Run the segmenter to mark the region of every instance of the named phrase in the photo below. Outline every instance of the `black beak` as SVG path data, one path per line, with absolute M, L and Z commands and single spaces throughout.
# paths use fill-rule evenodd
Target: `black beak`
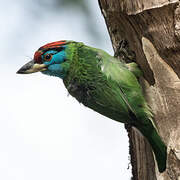
M 20 68 L 17 72 L 17 74 L 28 74 L 38 72 L 48 70 L 46 69 L 47 65 L 43 64 L 38 64 L 34 62 L 36 61 L 33 60 L 29 62 Z

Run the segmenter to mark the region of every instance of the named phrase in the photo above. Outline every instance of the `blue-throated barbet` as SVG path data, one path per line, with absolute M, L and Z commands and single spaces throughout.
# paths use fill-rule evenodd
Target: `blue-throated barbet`
M 136 63 L 133 62 L 128 64 L 121 62 L 102 50 L 87 46 L 80 42 L 68 41 L 59 41 L 57 42 L 50 43 L 41 47 L 35 52 L 33 60 L 23 66 L 17 73 L 24 74 L 39 72 L 52 76 L 56 76 L 62 79 L 66 88 L 71 95 L 76 98 L 79 102 L 101 114 L 119 122 L 129 124 L 135 127 L 146 137 L 152 148 L 157 162 L 159 171 L 162 172 L 166 169 L 167 148 L 163 141 L 162 141 L 152 120 L 152 114 L 147 104 L 143 95 L 142 89 L 138 81 L 138 77 L 142 74 Z

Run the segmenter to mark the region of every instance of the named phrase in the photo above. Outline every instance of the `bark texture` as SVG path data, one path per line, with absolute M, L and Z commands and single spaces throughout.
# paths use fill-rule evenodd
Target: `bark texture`
M 128 41 L 130 47 L 136 54 L 136 61 L 144 72 L 144 77 L 141 81 L 147 101 L 152 109 L 154 116 L 154 121 L 158 129 L 161 136 L 168 148 L 167 168 L 165 172 L 160 174 L 158 171 L 151 148 L 147 142 L 135 128 L 127 127 L 130 143 L 130 150 L 133 178 L 135 180 L 180 180 L 180 78 L 180 4 L 179 0 L 99 0 L 100 7 L 105 19 L 113 45 L 114 50 L 116 51 L 121 40 L 124 39 Z

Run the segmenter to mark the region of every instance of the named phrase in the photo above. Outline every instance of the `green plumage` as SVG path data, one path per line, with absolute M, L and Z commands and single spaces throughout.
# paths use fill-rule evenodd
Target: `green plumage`
M 160 172 L 164 171 L 166 167 L 166 147 L 158 134 L 156 129 L 153 124 L 152 119 L 152 115 L 148 106 L 144 99 L 141 87 L 136 77 L 140 77 L 141 72 L 135 63 L 125 64 L 119 61 L 105 52 L 101 50 L 86 46 L 81 43 L 71 42 L 66 49 L 67 61 L 61 65 L 66 69 L 66 75 L 63 80 L 66 87 L 69 93 L 76 98 L 79 102 L 101 114 L 106 116 L 114 120 L 124 123 L 130 124 L 135 127 L 146 137 L 152 148 L 156 158 L 158 166 Z
M 119 122 L 129 124 L 135 127 L 146 137 L 152 148 L 156 158 L 159 171 L 162 172 L 166 169 L 167 148 L 161 139 L 152 120 L 152 114 L 143 96 L 142 90 L 140 85 L 138 79 L 142 74 L 136 63 L 132 63 L 126 64 L 118 60 L 101 50 L 86 46 L 82 43 L 71 41 L 59 41 L 47 44 L 41 47 L 35 52 L 34 59 L 22 67 L 17 73 L 22 74 L 26 74 L 40 71 L 45 74 L 62 78 L 65 85 L 69 93 L 76 98 L 79 102 L 101 114 Z M 126 54 L 126 51 L 122 52 Z

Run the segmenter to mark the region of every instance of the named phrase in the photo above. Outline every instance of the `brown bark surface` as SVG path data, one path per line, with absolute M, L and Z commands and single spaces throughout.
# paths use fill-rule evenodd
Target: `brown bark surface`
M 136 61 L 144 72 L 144 77 L 141 81 L 147 101 L 152 109 L 154 116 L 154 121 L 157 126 L 159 133 L 164 141 L 168 148 L 167 168 L 165 172 L 160 174 L 158 171 L 151 148 L 147 142 L 138 131 L 130 127 L 126 127 L 130 138 L 130 151 L 132 167 L 133 177 L 134 180 L 180 180 L 180 78 L 180 4 L 178 0 L 99 0 L 100 7 L 105 19 L 113 45 L 114 50 L 118 49 L 119 42 L 123 39 L 127 40 L 131 49 L 136 53 Z

